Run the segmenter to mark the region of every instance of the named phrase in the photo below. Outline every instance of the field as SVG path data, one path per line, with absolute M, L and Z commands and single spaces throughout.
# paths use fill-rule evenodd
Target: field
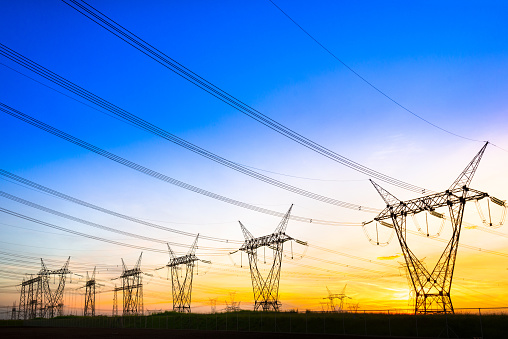
M 263 333 L 264 338 L 276 333 L 279 338 L 285 334 L 299 334 L 303 337 L 309 337 L 337 335 L 346 337 L 363 336 L 450 338 L 505 338 L 508 331 L 508 315 L 501 314 L 477 315 L 466 314 L 444 315 L 426 315 L 355 313 L 331 313 L 261 312 L 241 311 L 239 312 L 208 314 L 183 314 L 168 312 L 146 316 L 107 317 L 106 316 L 88 317 L 69 316 L 50 319 L 18 320 L 5 320 L 0 322 L 0 331 L 2 338 L 7 338 L 9 334 L 18 331 L 24 332 L 31 328 L 41 337 L 42 333 L 58 329 L 64 329 L 91 334 L 98 338 L 102 332 L 105 336 L 114 332 L 118 334 L 122 333 L 133 335 L 139 331 L 151 331 L 150 337 L 172 333 L 171 335 L 199 337 L 206 334 L 206 337 L 233 337 L 241 333 L 245 337 L 255 337 Z M 76 328 L 88 329 L 77 331 Z

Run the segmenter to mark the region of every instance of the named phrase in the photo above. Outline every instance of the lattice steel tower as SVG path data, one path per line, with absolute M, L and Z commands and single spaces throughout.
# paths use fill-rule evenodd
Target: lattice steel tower
M 291 206 L 276 229 L 275 232 L 269 235 L 256 238 L 249 232 L 241 222 L 239 222 L 245 239 L 244 245 L 237 251 L 242 251 L 246 252 L 248 256 L 255 302 L 254 307 L 254 311 L 260 308 L 264 311 L 273 310 L 278 311 L 281 304 L 278 299 L 278 295 L 283 249 L 283 244 L 287 241 L 294 240 L 301 244 L 306 245 L 306 243 L 295 239 L 285 234 L 285 232 L 293 204 Z M 258 270 L 258 261 L 257 249 L 261 247 L 267 247 L 273 250 L 273 263 L 268 275 L 265 279 Z
M 448 190 L 407 201 L 401 201 L 375 183 L 371 181 L 378 192 L 386 203 L 386 207 L 374 220 L 378 221 L 391 220 L 400 244 L 415 293 L 415 313 L 454 313 L 450 293 L 463 217 L 465 204 L 469 201 L 482 199 L 489 196 L 489 194 L 468 188 L 488 144 L 486 143 Z M 447 206 L 449 210 L 452 228 L 452 236 L 432 271 L 427 270 L 420 260 L 410 250 L 406 241 L 406 216 L 426 211 L 433 211 L 437 208 Z
M 41 269 L 38 274 L 41 278 L 44 294 L 46 299 L 46 303 L 44 309 L 44 317 L 52 318 L 56 315 L 63 316 L 63 297 L 66 280 L 66 276 L 71 273 L 68 269 L 70 258 L 70 256 L 61 269 L 55 270 L 48 270 L 41 257 Z M 51 275 L 58 275 L 59 277 L 57 289 L 55 291 L 51 291 L 49 280 Z
M 96 282 L 95 277 L 96 269 L 94 266 L 94 270 L 91 277 L 90 278 L 87 271 L 87 275 L 85 287 L 86 288 L 85 295 L 84 316 L 90 316 L 94 317 L 95 315 L 95 298 L 96 286 Z
M 122 287 L 115 288 L 115 291 L 123 290 L 123 315 L 143 315 L 143 296 L 142 273 L 140 267 L 142 256 L 142 252 L 137 262 L 133 269 L 129 269 L 128 270 L 122 258 L 123 271 L 121 276 L 122 280 Z
M 178 257 L 177 258 L 168 243 L 168 247 L 170 258 L 170 262 L 165 266 L 171 268 L 172 288 L 173 310 L 177 312 L 185 312 L 190 313 L 191 309 L 190 307 L 193 277 L 193 271 L 195 264 L 195 262 L 200 261 L 207 263 L 211 263 L 210 261 L 198 259 L 195 254 L 197 248 L 198 234 L 193 244 L 186 255 Z M 185 265 L 185 275 L 180 276 L 181 265 Z
M 32 319 L 43 316 L 44 301 L 44 297 L 42 285 L 42 280 L 40 276 L 34 277 L 32 274 L 29 279 L 23 279 L 21 286 L 19 308 L 18 318 L 23 320 Z

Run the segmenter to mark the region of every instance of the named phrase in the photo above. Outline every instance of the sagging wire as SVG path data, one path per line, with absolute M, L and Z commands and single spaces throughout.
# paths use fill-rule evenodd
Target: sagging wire
M 298 241 L 293 239 L 293 240 L 290 241 L 291 251 L 291 260 L 299 261 L 300 260 L 304 258 L 307 252 L 309 247 L 308 244 L 301 242 Z M 306 246 L 305 247 L 304 251 L 300 254 L 297 254 L 293 252 L 293 241 L 295 241 L 300 244 L 304 246 Z M 284 257 L 286 258 L 290 257 L 286 254 L 284 254 Z
M 378 223 L 377 221 L 375 222 L 376 232 L 376 239 L 374 240 L 369 234 L 365 226 L 375 221 L 373 220 L 372 220 L 368 222 L 364 222 L 362 225 L 362 229 L 369 242 L 374 245 L 384 247 L 388 245 L 391 241 L 393 238 L 395 234 L 395 229 L 393 225 L 383 221 L 379 221 L 379 222 L 382 226 L 387 227 L 392 229 L 392 231 L 387 241 L 383 242 L 380 242 L 379 239 Z
M 418 232 L 424 235 L 428 238 L 436 238 L 440 236 L 445 224 L 446 218 L 444 214 L 436 212 L 437 211 L 425 211 L 426 232 L 423 231 L 420 226 L 415 214 L 412 214 L 412 218 L 415 226 L 417 228 Z M 432 235 L 429 233 L 429 229 L 428 216 L 429 212 L 434 217 L 442 219 L 442 220 L 441 224 L 437 233 Z
M 501 227 L 504 223 L 506 218 L 507 210 L 508 205 L 507 207 L 506 201 L 503 201 L 494 197 L 490 197 L 490 199 L 487 199 L 488 219 L 489 219 L 487 223 L 487 221 L 484 214 L 481 206 L 479 202 L 479 200 L 474 200 L 475 202 L 476 208 L 478 212 L 483 224 L 488 227 L 491 228 L 497 228 Z M 491 201 L 497 205 L 502 207 L 501 217 L 499 223 L 495 224 L 492 223 L 492 218 L 490 205 L 490 201 Z

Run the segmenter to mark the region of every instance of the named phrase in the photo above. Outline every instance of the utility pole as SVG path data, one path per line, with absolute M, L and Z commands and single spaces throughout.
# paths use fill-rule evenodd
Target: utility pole
M 170 261 L 166 266 L 171 269 L 172 285 L 173 310 L 177 312 L 186 313 L 190 313 L 191 295 L 192 289 L 194 262 L 200 261 L 211 264 L 210 261 L 198 259 L 195 254 L 197 248 L 198 234 L 193 244 L 186 255 L 178 257 L 177 258 L 168 243 L 168 249 L 170 257 Z M 180 277 L 179 272 L 181 269 L 181 265 L 185 265 L 185 276 Z
M 373 185 L 386 203 L 386 207 L 374 220 L 379 221 L 382 225 L 394 228 L 400 244 L 415 293 L 415 313 L 454 313 L 450 293 L 465 205 L 469 201 L 476 201 L 490 196 L 486 193 L 468 187 L 489 142 L 487 142 L 450 187 L 444 192 L 432 194 L 406 201 L 401 201 L 371 180 Z M 452 235 L 450 240 L 441 255 L 436 265 L 432 271 L 427 270 L 423 264 L 409 248 L 406 239 L 406 216 L 426 211 L 432 212 L 439 207 L 448 207 L 452 228 Z M 391 220 L 393 224 L 389 224 L 383 220 Z
M 240 249 L 231 253 L 232 254 L 238 251 L 246 252 L 248 256 L 255 303 L 254 310 L 261 308 L 265 311 L 271 310 L 278 311 L 281 304 L 278 298 L 280 275 L 284 242 L 294 240 L 299 244 L 306 245 L 306 243 L 295 239 L 285 234 L 285 232 L 293 204 L 291 206 L 276 229 L 275 232 L 269 235 L 256 238 L 249 232 L 241 222 L 239 222 L 245 239 L 244 243 Z M 259 247 L 267 247 L 273 251 L 273 260 L 271 269 L 267 277 L 263 278 L 258 268 L 258 257 L 257 252 Z

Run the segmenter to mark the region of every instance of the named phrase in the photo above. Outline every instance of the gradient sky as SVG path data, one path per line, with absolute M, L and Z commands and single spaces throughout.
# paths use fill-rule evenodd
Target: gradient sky
M 398 179 L 437 191 L 446 190 L 487 140 L 500 147 L 489 145 L 471 186 L 503 200 L 508 198 L 508 91 L 507 2 L 427 2 L 421 5 L 404 2 L 275 1 L 280 7 L 341 60 L 388 95 L 423 118 L 465 139 L 439 130 L 398 107 L 369 86 L 323 50 L 268 1 L 179 2 L 175 1 L 90 1 L 96 8 L 202 77 L 279 122 L 350 159 Z M 0 42 L 43 66 L 128 111 L 180 137 L 232 161 L 279 174 L 261 172 L 291 184 L 335 199 L 381 209 L 385 205 L 365 176 L 298 145 L 235 110 L 151 60 L 60 1 L 0 1 Z M 223 203 L 153 179 L 66 142 L 2 113 L 0 117 L 1 168 L 66 194 L 115 211 L 177 229 L 239 241 L 242 237 L 238 219 L 256 236 L 272 233 L 280 219 Z M 231 198 L 284 213 L 294 203 L 293 213 L 309 218 L 358 223 L 371 220 L 376 214 L 354 211 L 314 201 L 254 180 L 68 98 L 16 72 L 21 72 L 49 86 L 56 87 L 0 55 L 0 102 L 104 149 L 179 180 Z M 293 244 L 293 260 L 287 242 L 280 286 L 283 309 L 320 309 L 328 287 L 337 294 L 347 283 L 346 293 L 363 309 L 407 308 L 409 291 L 396 238 L 386 246 L 371 246 L 361 227 L 339 227 L 290 221 L 286 233 L 309 243 L 309 248 Z M 121 270 L 121 257 L 129 267 L 137 260 L 141 251 L 77 237 L 1 213 L 0 251 L 26 257 L 24 263 L 7 261 L 8 255 L 0 254 L 0 306 L 5 307 L 19 301 L 19 285 L 25 273 L 37 273 L 41 256 L 55 270 L 71 255 L 70 269 L 75 273 L 65 289 L 67 312 L 82 313 L 84 281 L 81 277 L 98 265 L 98 278 L 104 284 L 98 307 L 102 313 L 111 312 L 112 289 Z M 454 307 L 507 307 L 508 249 L 506 225 L 493 231 L 483 226 L 473 203 L 467 205 L 466 226 L 462 233 L 452 291 Z M 197 257 L 212 261 L 212 265 L 200 264 L 194 283 L 192 307 L 195 312 L 209 311 L 208 298 L 218 298 L 217 307 L 223 309 L 231 291 L 244 309 L 252 308 L 252 292 L 246 256 L 226 254 L 241 245 L 200 240 Z M 68 214 L 111 227 L 172 242 L 191 245 L 193 238 L 145 227 L 93 211 L 2 179 L 0 190 Z M 143 252 L 142 269 L 153 276 L 145 276 L 145 309 L 171 309 L 171 288 L 166 269 L 154 271 L 168 262 L 167 253 Z M 0 197 L 1 207 L 80 232 L 165 251 L 165 244 L 152 243 L 98 230 L 27 207 Z M 447 223 L 439 241 L 409 234 L 407 239 L 415 253 L 433 268 L 451 231 Z M 417 197 L 414 193 L 380 183 L 401 200 Z M 378 235 L 384 242 L 391 234 L 383 228 Z M 430 231 L 439 229 L 439 221 L 431 220 Z M 183 255 L 188 248 L 176 246 L 174 251 Z M 500 209 L 493 209 L 493 218 L 498 221 Z M 372 224 L 366 230 L 375 236 Z M 319 250 L 317 246 L 337 252 Z

